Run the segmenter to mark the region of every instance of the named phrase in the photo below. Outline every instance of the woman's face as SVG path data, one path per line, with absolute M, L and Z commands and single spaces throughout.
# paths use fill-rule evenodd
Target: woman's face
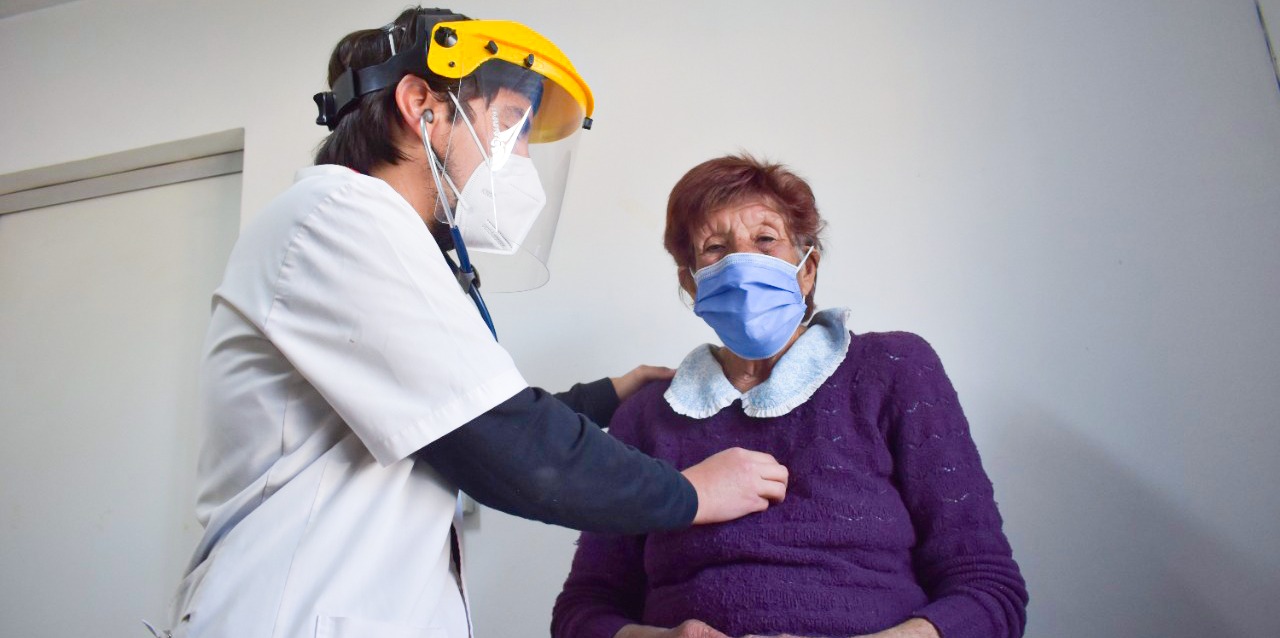
M 803 254 L 792 242 L 783 216 L 762 202 L 753 201 L 723 208 L 711 213 L 704 224 L 692 230 L 691 235 L 695 270 L 714 264 L 728 254 L 746 252 L 766 254 L 795 264 Z
M 757 200 L 729 206 L 712 212 L 701 226 L 693 228 L 690 233 L 693 251 L 693 269 L 697 270 L 715 263 L 729 254 L 747 252 L 764 254 L 795 264 L 803 257 L 807 248 L 795 245 L 787 228 L 785 218 L 768 204 Z M 801 267 L 798 274 L 802 294 L 808 295 L 813 287 L 820 255 L 815 251 Z M 691 296 L 696 296 L 696 283 L 688 270 L 682 268 L 679 275 L 681 285 Z

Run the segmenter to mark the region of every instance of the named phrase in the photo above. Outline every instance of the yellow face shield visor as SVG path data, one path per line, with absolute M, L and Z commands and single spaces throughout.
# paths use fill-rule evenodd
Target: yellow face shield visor
M 413 44 L 381 64 L 348 71 L 335 80 L 331 91 L 315 94 L 314 99 L 320 112 L 316 122 L 333 130 L 341 118 L 356 105 L 360 96 L 394 85 L 408 72 L 423 76 L 432 75 L 461 81 L 487 66 L 500 66 L 504 63 L 533 72 L 542 79 L 541 96 L 530 125 L 529 142 L 535 144 L 561 140 L 580 128 L 590 128 L 594 103 L 590 89 L 564 53 L 552 42 L 526 26 L 515 22 L 490 20 L 463 20 L 457 15 L 443 11 L 437 15 L 421 15 L 416 24 L 417 33 Z
M 543 78 L 542 96 L 530 123 L 529 143 L 533 144 L 558 141 L 570 135 L 580 127 L 589 128 L 594 105 L 591 91 L 568 59 L 555 44 L 524 25 L 509 21 L 470 20 L 438 23 L 432 29 L 426 56 L 427 68 L 436 75 L 459 80 L 473 74 L 483 65 L 492 61 L 501 61 L 532 71 Z

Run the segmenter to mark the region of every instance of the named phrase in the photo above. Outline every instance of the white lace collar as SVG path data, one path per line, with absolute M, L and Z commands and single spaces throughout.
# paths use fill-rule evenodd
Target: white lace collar
M 766 418 L 785 415 L 808 400 L 842 363 L 847 353 L 851 335 L 845 326 L 849 313 L 849 309 L 837 308 L 818 312 L 812 318 L 807 329 L 775 365 L 766 381 L 746 392 L 739 392 L 726 378 L 720 365 L 713 355 L 711 344 L 704 344 L 694 349 L 681 363 L 664 397 L 676 413 L 696 419 L 708 418 L 740 399 L 745 413 L 749 417 Z

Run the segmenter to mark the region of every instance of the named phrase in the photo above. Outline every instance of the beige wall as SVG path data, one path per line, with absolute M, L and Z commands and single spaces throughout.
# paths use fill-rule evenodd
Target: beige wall
M 1265 602 L 1280 586 L 1280 549 L 1276 544 L 1280 442 L 1280 250 L 1280 96 L 1251 1 L 1245 0 L 918 1 L 774 2 L 527 3 L 511 0 L 456 5 L 472 15 L 525 21 L 563 45 L 597 93 L 596 127 L 584 139 L 562 217 L 549 285 L 534 293 L 490 299 L 501 335 L 530 379 L 553 389 L 646 362 L 674 365 L 691 346 L 712 336 L 678 301 L 672 268 L 659 246 L 665 192 L 684 170 L 706 157 L 740 148 L 789 162 L 812 182 L 830 226 L 818 295 L 820 304 L 852 306 L 855 330 L 907 329 L 921 333 L 938 348 L 967 408 L 1032 594 L 1030 635 L 1267 635 L 1275 630 Z M 321 137 L 309 96 L 320 89 L 328 48 L 347 30 L 386 22 L 403 6 L 397 2 L 188 2 L 86 0 L 0 20 L 0 84 L 5 91 L 0 174 L 240 127 L 246 130 L 243 204 L 247 216 L 284 187 Z M 570 555 L 573 535 L 483 511 L 468 536 L 477 624 L 481 637 L 539 635 Z M 1280 5 L 1268 0 L 1272 21 L 1280 24 Z

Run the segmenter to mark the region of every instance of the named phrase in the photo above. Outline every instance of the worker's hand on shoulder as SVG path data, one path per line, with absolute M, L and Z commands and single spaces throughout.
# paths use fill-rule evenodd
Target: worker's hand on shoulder
M 713 455 L 700 463 L 681 472 L 693 485 L 698 497 L 698 508 L 693 523 L 698 524 L 724 522 L 767 509 L 770 504 L 784 500 L 789 471 L 768 454 L 737 448 L 731 448 Z
M 624 401 L 646 384 L 652 381 L 672 379 L 676 371 L 671 368 L 659 366 L 641 365 L 620 377 L 610 378 L 620 401 Z

